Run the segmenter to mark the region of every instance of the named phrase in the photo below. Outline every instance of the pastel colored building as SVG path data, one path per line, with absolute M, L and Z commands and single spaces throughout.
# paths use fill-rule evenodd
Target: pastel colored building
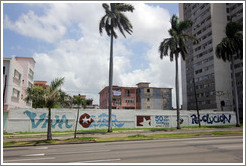
M 24 100 L 26 96 L 26 89 L 31 86 L 33 85 L 34 69 L 36 61 L 32 58 L 24 57 L 4 57 L 3 60 L 3 95 L 4 111 L 15 108 L 31 108 L 31 103 L 28 103 Z
M 136 92 L 137 88 L 135 87 L 125 87 L 113 86 L 112 89 L 112 109 L 137 109 L 137 99 Z M 100 109 L 107 109 L 109 105 L 109 100 L 108 102 L 109 94 L 109 88 L 108 86 L 99 92 L 100 98 Z
M 167 110 L 171 110 L 172 108 L 172 93 L 172 89 L 170 88 L 165 88 L 149 87 L 150 83 L 142 82 L 144 83 L 139 83 L 138 82 L 137 87 L 126 87 L 114 86 L 112 87 L 113 91 L 112 98 L 112 109 L 152 109 Z M 99 92 L 100 98 L 99 103 L 100 101 L 100 109 L 107 109 L 109 105 L 108 99 L 109 97 L 109 88 L 108 86 Z

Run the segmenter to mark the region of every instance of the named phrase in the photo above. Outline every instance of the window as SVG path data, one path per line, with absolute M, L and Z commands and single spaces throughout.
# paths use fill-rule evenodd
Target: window
M 202 69 L 198 69 L 200 70 L 195 71 L 195 75 L 196 74 L 202 73 Z
M 33 84 L 29 81 L 28 82 L 28 87 L 30 87 L 31 88 Z M 23 79 L 23 81 L 24 81 L 24 80 Z
M 18 79 L 16 80 L 21 80 L 21 75 L 15 68 L 14 73 L 14 78 Z
M 125 96 L 128 96 L 129 98 L 130 94 L 130 90 L 125 90 Z
M 34 71 L 33 73 L 32 69 L 29 68 L 29 73 L 28 74 L 31 79 L 33 79 Z
M 5 66 L 3 66 L 3 75 L 5 75 Z
M 147 89 L 148 94 L 150 91 L 150 89 Z
M 20 91 L 14 88 L 13 87 L 12 96 L 12 97 L 19 98 L 20 94 Z

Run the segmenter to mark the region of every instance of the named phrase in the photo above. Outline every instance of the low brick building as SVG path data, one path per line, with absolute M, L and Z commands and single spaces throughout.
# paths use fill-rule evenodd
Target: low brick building
M 172 89 L 170 88 L 163 88 L 149 87 L 150 83 L 142 82 L 144 83 L 139 83 L 138 82 L 137 87 L 127 87 L 113 86 L 112 89 L 112 109 L 151 109 L 168 110 L 172 109 Z M 99 100 L 100 104 L 100 109 L 107 109 L 109 105 L 109 88 L 108 86 L 99 92 L 100 98 Z

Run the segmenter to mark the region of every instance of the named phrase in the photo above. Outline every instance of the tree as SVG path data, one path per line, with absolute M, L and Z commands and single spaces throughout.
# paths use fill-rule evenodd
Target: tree
M 59 101 L 58 99 L 61 108 L 72 108 L 73 98 L 65 92 L 60 89 L 59 92 L 60 90 L 59 94 L 60 92 L 59 99 Z
M 178 65 L 178 60 L 179 54 L 181 54 L 183 61 L 187 55 L 188 51 L 187 50 L 186 43 L 184 43 L 188 40 L 193 40 L 196 44 L 198 41 L 194 36 L 184 32 L 187 29 L 192 26 L 192 22 L 188 20 L 180 21 L 179 21 L 177 16 L 173 15 L 170 21 L 171 23 L 171 29 L 169 29 L 170 38 L 167 38 L 163 40 L 160 44 L 159 49 L 160 57 L 162 60 L 164 56 L 170 56 L 170 62 L 171 60 L 172 62 L 175 57 L 176 67 L 176 77 L 175 81 L 176 91 L 176 95 L 177 115 L 177 129 L 180 129 L 180 121 L 179 102 L 179 84 Z
M 123 13 L 124 12 L 133 12 L 134 8 L 133 6 L 129 4 L 119 3 L 110 3 L 110 7 L 108 4 L 104 3 L 102 5 L 104 9 L 106 14 L 101 18 L 99 25 L 99 31 L 101 35 L 103 31 L 104 28 L 107 34 L 111 38 L 110 45 L 110 57 L 109 76 L 109 108 L 108 106 L 109 113 L 108 128 L 108 132 L 112 132 L 112 121 L 111 117 L 112 111 L 112 92 L 113 72 L 113 38 L 118 38 L 117 34 L 115 30 L 118 29 L 123 36 L 126 37 L 124 31 L 131 35 L 133 27 L 128 19 Z
M 232 77 L 234 93 L 235 104 L 236 114 L 236 126 L 240 128 L 239 114 L 238 101 L 238 97 L 237 90 L 235 73 L 234 64 L 234 58 L 237 58 L 242 59 L 243 57 L 243 36 L 242 32 L 243 28 L 242 24 L 230 21 L 226 26 L 225 32 L 226 36 L 222 40 L 217 46 L 216 49 L 216 56 L 226 62 L 227 61 L 231 62 L 232 72 Z
M 77 112 L 77 116 L 75 128 L 74 138 L 76 138 L 77 127 L 79 114 L 79 109 L 82 104 L 82 106 L 85 110 L 86 106 L 86 102 L 85 98 L 80 97 L 80 94 L 79 96 L 75 96 L 73 100 L 73 103 L 77 104 L 78 108 Z
M 43 105 L 44 107 L 48 108 L 48 121 L 47 136 L 47 140 L 52 140 L 51 125 L 51 109 L 58 103 L 59 103 L 60 96 L 60 92 L 61 92 L 59 88 L 63 84 L 64 80 L 64 76 L 63 78 L 57 78 L 52 81 L 49 87 L 45 89 L 44 93 L 42 93 L 43 101 L 42 99 Z M 27 89 L 27 94 L 26 101 L 31 101 L 29 100 L 35 101 L 36 97 L 37 97 L 35 89 L 35 85 L 34 88 Z
M 45 102 L 44 98 L 45 92 L 46 92 L 44 88 L 40 86 L 37 86 L 33 85 L 32 87 L 28 87 L 26 91 L 27 95 L 27 97 L 25 99 L 27 102 L 32 101 L 32 107 L 35 108 L 44 108 L 45 106 Z

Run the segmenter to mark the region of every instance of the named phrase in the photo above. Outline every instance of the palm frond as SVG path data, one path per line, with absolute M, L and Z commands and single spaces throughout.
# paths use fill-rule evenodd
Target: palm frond
M 133 33 L 132 32 L 132 26 L 129 20 L 128 19 L 122 12 L 126 12 L 128 11 L 133 12 L 134 8 L 133 6 L 129 4 L 119 3 L 110 3 L 110 8 L 108 4 L 103 4 L 103 8 L 105 9 L 105 13 L 106 13 L 101 20 L 99 24 L 99 31 L 101 35 L 103 31 L 104 28 L 107 33 L 108 37 L 109 36 L 113 35 L 114 38 L 118 38 L 117 34 L 114 29 L 119 29 L 120 33 L 125 37 L 126 37 L 125 32 L 126 32 L 129 34 Z
M 50 87 L 50 92 L 57 90 L 64 82 L 65 77 L 64 79 L 64 77 L 60 78 L 56 78 L 51 82 Z
M 118 3 L 116 6 L 116 10 L 120 11 L 121 12 L 129 12 L 127 11 L 133 12 L 134 8 L 131 4 Z
M 187 29 L 192 26 L 192 21 L 188 20 L 184 20 L 184 21 L 179 22 L 177 26 L 177 30 L 180 34 L 181 33 Z

